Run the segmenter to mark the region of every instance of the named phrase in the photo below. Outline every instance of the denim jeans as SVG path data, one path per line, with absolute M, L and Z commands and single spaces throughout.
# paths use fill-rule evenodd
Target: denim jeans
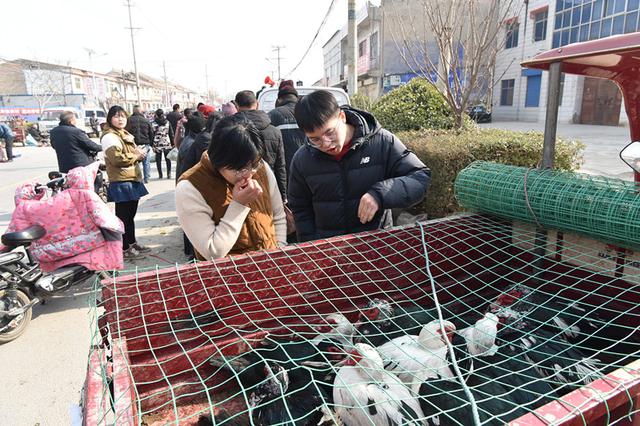
M 12 160 L 14 158 L 13 155 L 13 143 L 14 137 L 12 136 L 11 136 L 3 138 L 5 139 L 5 148 L 8 160 Z
M 143 163 L 143 171 L 144 183 L 148 183 L 148 181 L 150 178 L 150 169 L 151 171 L 150 162 L 151 156 L 152 150 L 151 150 L 149 145 L 144 145 L 147 150 L 147 154 L 142 163 Z

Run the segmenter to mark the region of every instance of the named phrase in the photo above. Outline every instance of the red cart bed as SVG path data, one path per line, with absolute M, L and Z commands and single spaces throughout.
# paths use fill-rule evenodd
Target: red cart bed
M 610 324 L 628 330 L 629 340 L 638 338 L 640 322 L 640 262 L 635 255 L 580 237 L 549 231 L 543 265 L 538 264 L 534 253 L 535 229 L 528 225 L 514 224 L 479 215 L 466 215 L 383 231 L 377 231 L 302 244 L 288 248 L 118 277 L 103 284 L 101 308 L 88 374 L 84 412 L 86 424 L 196 424 L 200 414 L 229 415 L 246 408 L 246 398 L 234 377 L 207 362 L 211 356 L 242 354 L 268 334 L 301 339 L 311 336 L 311 326 L 327 313 L 340 312 L 355 322 L 361 307 L 374 297 L 389 298 L 403 305 L 434 306 L 430 274 L 437 289 L 437 302 L 462 316 L 479 318 L 492 300 L 516 283 L 525 283 L 545 295 L 581 302 L 605 313 Z M 638 424 L 640 392 L 640 348 L 624 342 L 611 342 L 611 346 L 596 354 L 608 364 L 602 378 L 518 420 L 512 424 Z M 250 424 L 246 412 L 230 422 L 216 424 Z M 543 269 L 534 281 L 531 277 L 540 265 Z

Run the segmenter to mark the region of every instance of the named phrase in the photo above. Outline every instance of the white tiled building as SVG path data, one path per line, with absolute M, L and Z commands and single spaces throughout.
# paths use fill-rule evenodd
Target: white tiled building
M 531 0 L 527 2 L 515 2 L 519 10 L 503 22 L 505 39 L 503 48 L 497 56 L 495 74 L 496 83 L 494 87 L 492 111 L 493 119 L 497 121 L 511 120 L 536 122 L 545 120 L 548 73 L 520 67 L 521 62 L 551 48 L 558 48 L 571 43 L 585 41 L 638 30 L 640 0 Z M 558 121 L 568 123 L 601 124 L 617 125 L 629 122 L 621 105 L 621 95 L 616 86 L 610 81 L 565 75 L 562 84 L 562 96 Z

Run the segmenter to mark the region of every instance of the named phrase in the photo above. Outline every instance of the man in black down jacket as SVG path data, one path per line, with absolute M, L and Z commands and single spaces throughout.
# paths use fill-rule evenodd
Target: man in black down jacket
M 430 170 L 390 132 L 382 128 L 371 114 L 348 107 L 339 107 L 333 95 L 326 91 L 319 90 L 304 97 L 296 105 L 295 114 L 298 124 L 307 136 L 307 144 L 299 149 L 293 158 L 288 190 L 289 206 L 293 212 L 299 241 L 305 241 L 352 233 L 385 228 L 392 226 L 391 209 L 408 207 L 420 201 L 425 195 L 430 179 Z
M 144 183 L 148 183 L 151 171 L 150 166 L 150 157 L 151 145 L 154 139 L 154 132 L 150 122 L 142 113 L 141 107 L 135 104 L 132 115 L 128 119 L 126 127 L 126 130 L 134 136 L 136 144 L 148 152 L 143 161 L 143 167 Z
M 278 93 L 278 97 L 276 101 L 276 108 L 269 112 L 269 116 L 271 120 L 271 124 L 281 131 L 283 140 L 286 169 L 287 176 L 290 176 L 290 168 L 293 157 L 299 148 L 305 144 L 305 134 L 298 126 L 294 113 L 295 106 L 298 101 L 298 94 L 291 80 L 286 80 L 281 83 Z
M 287 192 L 286 187 L 287 177 L 285 165 L 285 156 L 282 135 L 280 131 L 272 125 L 269 117 L 265 112 L 257 109 L 257 99 L 252 91 L 247 90 L 236 93 L 235 100 L 238 111 L 237 115 L 243 116 L 254 124 L 260 132 L 263 138 L 265 145 L 265 160 L 274 173 L 280 191 L 282 196 L 283 203 L 287 202 L 286 196 Z
M 80 129 L 76 127 L 76 118 L 74 113 L 70 111 L 65 111 L 60 116 L 60 121 L 59 125 L 51 130 L 50 135 L 51 144 L 56 152 L 58 163 L 59 172 L 66 173 L 73 168 L 86 166 L 94 162 L 95 155 L 102 150 L 101 145 L 90 140 L 86 133 Z

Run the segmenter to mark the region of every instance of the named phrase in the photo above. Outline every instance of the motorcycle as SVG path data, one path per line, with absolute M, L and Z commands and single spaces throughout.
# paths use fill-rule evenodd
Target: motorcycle
M 63 267 L 48 273 L 43 272 L 30 251 L 31 244 L 46 235 L 46 231 L 41 225 L 35 225 L 17 232 L 5 233 L 1 238 L 2 243 L 11 251 L 0 253 L 0 344 L 6 343 L 16 339 L 24 333 L 32 318 L 32 308 L 40 302 L 44 303 L 51 296 L 83 282 L 92 277 L 96 272 L 79 265 L 72 265 Z M 55 177 L 45 185 L 36 185 L 36 191 L 50 191 L 51 195 L 64 190 L 66 178 L 53 172 L 49 175 Z M 99 272 L 99 277 L 106 278 L 106 274 Z

